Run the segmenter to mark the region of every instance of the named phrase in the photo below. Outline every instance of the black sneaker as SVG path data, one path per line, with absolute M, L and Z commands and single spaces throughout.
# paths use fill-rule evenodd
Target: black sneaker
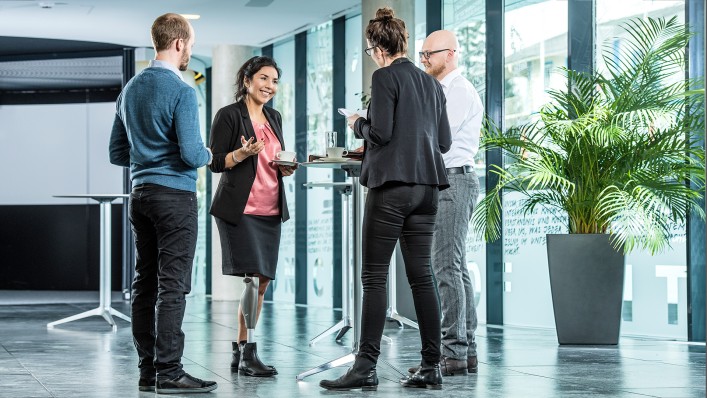
M 205 381 L 197 378 L 185 373 L 185 374 L 175 379 L 169 380 L 157 380 L 155 391 L 159 394 L 199 393 L 209 392 L 217 388 L 217 383 L 214 381 Z
M 156 391 L 155 390 L 156 378 L 146 378 L 140 377 L 139 380 L 138 385 L 139 391 L 150 392 Z

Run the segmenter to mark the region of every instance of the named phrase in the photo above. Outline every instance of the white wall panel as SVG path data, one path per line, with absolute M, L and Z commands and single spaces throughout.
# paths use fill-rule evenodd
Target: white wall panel
M 0 205 L 88 203 L 81 199 L 56 199 L 52 195 L 93 193 L 92 189 L 119 192 L 122 188 L 121 168 L 108 164 L 107 145 L 113 118 L 114 103 L 93 104 L 23 105 L 0 106 L 0 168 L 3 172 L 3 182 L 0 191 Z
M 95 104 L 91 104 L 87 115 L 88 119 L 87 128 L 88 168 L 87 173 L 89 193 L 122 193 L 122 178 L 123 168 L 111 164 L 109 160 L 109 153 L 108 148 L 112 125 L 115 113 L 115 103 L 99 103 Z M 119 200 L 113 203 L 120 203 Z

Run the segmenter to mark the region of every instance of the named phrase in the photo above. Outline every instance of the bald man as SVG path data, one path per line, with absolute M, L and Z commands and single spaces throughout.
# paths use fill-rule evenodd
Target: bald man
M 442 339 L 440 367 L 444 376 L 477 373 L 478 365 L 474 332 L 477 326 L 474 293 L 466 262 L 465 246 L 470 218 L 479 194 L 479 181 L 473 168 L 474 158 L 478 150 L 483 111 L 481 100 L 475 88 L 461 73 L 458 67 L 459 47 L 458 40 L 453 32 L 441 30 L 430 34 L 424 42 L 419 55 L 426 72 L 437 79 L 441 84 L 447 100 L 446 104 L 453 140 L 451 149 L 443 155 L 451 188 L 440 192 L 438 213 L 434 233 L 432 255 L 432 268 L 437 285 L 442 311 Z

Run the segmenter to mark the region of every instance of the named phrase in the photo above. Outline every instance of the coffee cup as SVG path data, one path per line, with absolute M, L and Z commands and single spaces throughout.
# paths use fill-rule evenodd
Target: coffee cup
M 277 160 L 286 161 L 292 161 L 292 162 L 296 161 L 296 154 L 295 152 L 287 151 L 280 151 L 278 152 L 277 152 L 275 157 Z
M 341 158 L 347 154 L 349 152 L 342 147 L 327 147 L 326 150 L 326 154 L 328 158 Z

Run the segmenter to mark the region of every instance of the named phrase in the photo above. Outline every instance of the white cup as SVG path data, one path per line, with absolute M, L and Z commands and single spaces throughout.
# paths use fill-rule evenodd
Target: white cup
M 277 160 L 288 161 L 292 161 L 292 162 L 296 161 L 296 154 L 295 152 L 287 151 L 278 151 L 275 156 Z
M 347 154 L 349 152 L 342 147 L 327 147 L 326 149 L 326 153 L 328 158 L 341 158 Z

